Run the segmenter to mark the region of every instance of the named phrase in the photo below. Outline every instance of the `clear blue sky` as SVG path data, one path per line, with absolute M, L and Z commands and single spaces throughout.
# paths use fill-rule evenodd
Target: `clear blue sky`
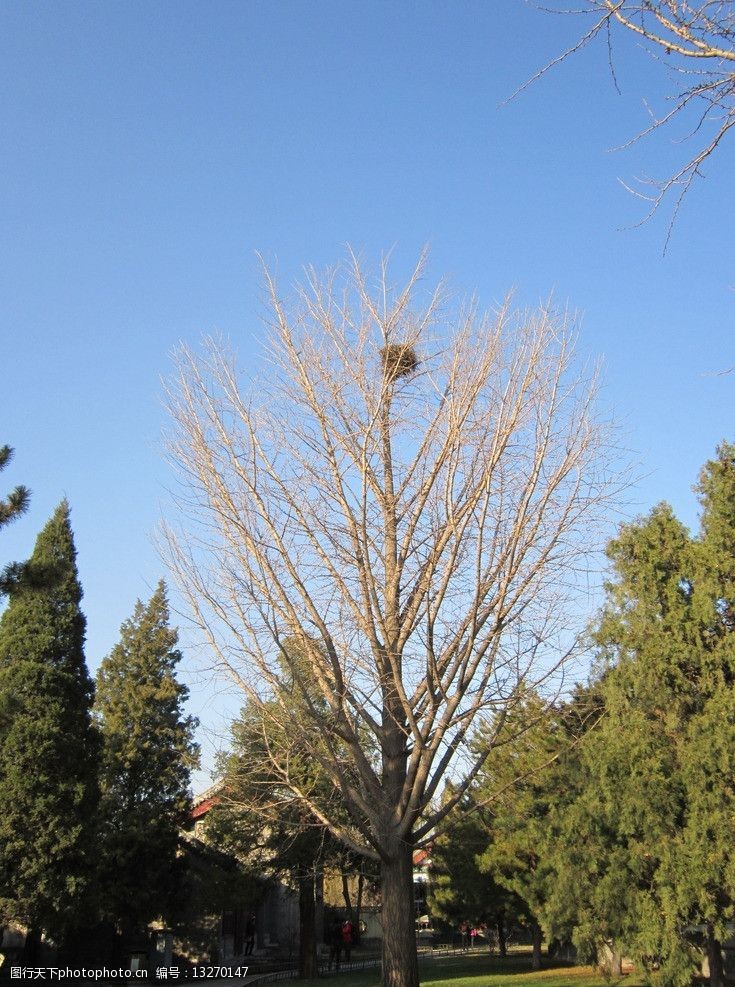
M 723 147 L 686 203 L 664 257 L 665 216 L 637 231 L 621 230 L 641 217 L 641 209 L 617 179 L 663 172 L 686 151 L 662 134 L 625 152 L 607 153 L 647 123 L 642 96 L 661 109 L 666 79 L 633 43 L 617 47 L 618 95 L 610 79 L 605 45 L 596 45 L 550 74 L 509 105 L 502 103 L 517 86 L 576 37 L 578 21 L 547 16 L 520 0 L 405 3 L 373 1 L 38 3 L 5 1 L 0 8 L 0 328 L 4 358 L 1 441 L 16 447 L 16 459 L 0 478 L 3 492 L 21 481 L 34 491 L 31 513 L 1 534 L 0 563 L 29 555 L 37 532 L 65 494 L 72 506 L 88 624 L 88 661 L 94 670 L 138 598 L 149 595 L 163 571 L 151 539 L 172 479 L 161 453 L 161 377 L 169 373 L 172 347 L 213 330 L 228 332 L 246 363 L 260 334 L 263 309 L 255 251 L 261 251 L 289 284 L 307 262 L 321 267 L 341 259 L 347 242 L 374 259 L 393 245 L 399 265 L 408 265 L 426 242 L 432 246 L 431 271 L 491 306 L 515 286 L 520 302 L 533 304 L 550 293 L 584 313 L 581 351 L 605 359 L 606 394 L 646 475 L 632 496 L 640 510 L 667 498 L 689 524 L 697 517 L 691 484 L 721 437 L 735 438 L 732 410 L 735 376 L 707 376 L 735 363 L 734 141 Z M 198 686 L 193 710 L 209 718 L 207 687 Z

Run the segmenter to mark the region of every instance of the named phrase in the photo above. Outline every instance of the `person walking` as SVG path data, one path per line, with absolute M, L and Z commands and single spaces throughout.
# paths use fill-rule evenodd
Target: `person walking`
M 342 945 L 344 949 L 346 962 L 349 963 L 351 958 L 351 951 L 353 943 L 354 933 L 352 922 L 347 917 L 341 926 L 341 935 Z
M 245 948 L 244 955 L 251 956 L 254 948 L 256 935 L 256 916 L 254 912 L 250 912 L 246 921 L 245 934 Z

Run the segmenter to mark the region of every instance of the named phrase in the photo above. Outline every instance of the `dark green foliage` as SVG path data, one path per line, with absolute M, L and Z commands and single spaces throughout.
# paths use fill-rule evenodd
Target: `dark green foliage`
M 721 984 L 718 941 L 728 936 L 727 925 L 735 913 L 735 860 L 731 826 L 735 813 L 735 646 L 733 612 L 735 585 L 735 472 L 732 445 L 724 444 L 702 471 L 698 488 L 702 505 L 701 534 L 693 539 L 664 503 L 645 518 L 624 528 L 608 549 L 616 577 L 607 587 L 608 600 L 595 635 L 602 659 L 599 688 L 606 714 L 582 744 L 583 789 L 566 814 L 556 863 L 561 883 L 576 889 L 575 939 L 590 946 L 612 939 L 649 969 L 651 977 L 664 985 L 688 985 L 702 958 L 702 946 L 709 945 L 712 984 Z
M 332 865 L 347 873 L 351 867 L 357 874 L 364 862 L 360 855 L 351 853 L 336 841 L 312 806 L 322 806 L 323 815 L 349 823 L 339 793 L 311 753 L 322 744 L 338 745 L 326 704 L 310 690 L 307 661 L 301 659 L 298 642 L 288 639 L 282 643 L 290 658 L 283 664 L 283 692 L 290 698 L 290 721 L 286 727 L 278 706 L 275 702 L 247 705 L 233 727 L 231 752 L 222 760 L 220 802 L 212 811 L 207 831 L 210 841 L 252 866 L 290 882 L 300 893 L 300 971 L 302 976 L 312 976 L 316 968 L 314 899 L 318 872 Z M 315 722 L 317 715 L 323 718 L 322 730 L 319 734 Z M 310 704 L 310 716 L 305 715 L 304 705 Z M 294 791 L 304 793 L 300 799 Z
M 282 757 L 282 769 L 299 778 L 306 789 L 312 791 L 315 785 L 323 784 L 317 768 L 304 757 L 296 742 L 292 744 L 262 718 L 261 711 L 246 707 L 233 725 L 231 750 L 221 763 L 221 800 L 212 811 L 207 833 L 216 845 L 263 868 L 284 875 L 315 864 L 328 837 L 325 828 L 307 807 L 286 790 L 277 762 Z
M 531 695 L 510 714 L 498 737 L 515 736 L 513 743 L 492 750 L 472 793 L 475 800 L 488 802 L 488 848 L 479 862 L 499 883 L 516 892 L 549 937 L 572 938 L 583 957 L 610 964 L 623 952 L 632 957 L 654 982 L 669 987 L 688 986 L 707 952 L 712 987 L 723 985 L 720 942 L 729 936 L 735 913 L 735 851 L 732 837 L 735 803 L 735 445 L 723 444 L 701 473 L 698 488 L 702 510 L 700 534 L 693 538 L 665 503 L 658 506 L 646 517 L 624 526 L 607 549 L 615 577 L 606 585 L 607 600 L 593 635 L 599 658 L 596 683 L 544 717 L 539 699 Z
M 253 910 L 264 897 L 267 887 L 265 880 L 244 866 L 231 855 L 224 853 L 192 836 L 187 836 L 180 847 L 183 876 L 181 891 L 174 903 L 171 915 L 178 939 L 182 940 L 200 956 L 209 957 L 213 962 L 217 959 L 220 939 L 220 918 L 223 912 L 238 910 L 246 903 Z
M 85 619 L 80 609 L 82 593 L 77 574 L 75 550 L 67 502 L 63 501 L 38 538 L 26 571 L 45 574 L 40 586 L 30 577 L 15 584 L 8 606 L 0 621 L 0 790 L 3 796 L 3 810 L 0 814 L 0 915 L 57 936 L 89 917 L 86 913 L 92 903 L 93 830 L 97 800 L 96 778 L 99 749 L 90 715 L 94 689 L 84 659 Z
M 541 929 L 546 929 L 548 937 L 564 938 L 564 930 L 550 920 L 558 887 L 556 869 L 557 833 L 563 811 L 575 795 L 577 747 L 579 739 L 599 715 L 594 698 L 584 690 L 579 690 L 568 703 L 551 706 L 534 693 L 528 693 L 510 710 L 478 780 L 473 797 L 485 806 L 487 850 L 478 858 L 480 869 L 492 876 L 496 882 L 523 902 L 526 920 L 534 935 L 534 966 L 540 963 Z M 482 734 L 477 739 L 478 745 L 487 742 Z
M 499 884 L 487 870 L 481 870 L 478 862 L 488 847 L 488 816 L 480 811 L 469 812 L 469 804 L 460 804 L 459 810 L 452 814 L 447 832 L 434 841 L 431 855 L 432 863 L 428 894 L 428 905 L 431 918 L 455 932 L 462 923 L 478 926 L 488 925 L 492 935 L 497 935 L 501 953 L 505 951 L 505 935 L 510 926 L 526 919 L 527 915 L 523 902 L 511 891 Z
M 294 730 L 292 734 L 282 729 L 278 719 L 269 722 L 267 704 L 256 709 L 246 707 L 232 729 L 232 749 L 222 764 L 221 801 L 212 811 L 207 833 L 211 842 L 237 857 L 248 867 L 288 881 L 299 891 L 300 933 L 299 975 L 307 977 L 316 975 L 315 900 L 317 870 L 322 868 L 329 853 L 336 849 L 327 829 L 304 802 L 297 799 L 285 784 L 286 776 L 311 795 L 321 788 L 324 798 L 330 798 L 323 774 L 305 753 L 296 728 L 298 708 L 294 709 Z
M 328 847 L 337 850 L 325 824 L 312 809 L 313 804 L 321 807 L 322 815 L 339 819 L 347 825 L 346 813 L 338 791 L 313 755 L 322 746 L 338 747 L 329 710 L 310 685 L 308 663 L 301 657 L 298 641 L 286 638 L 282 644 L 289 660 L 283 663 L 282 697 L 288 700 L 289 720 L 285 724 L 282 709 L 277 702 L 248 704 L 232 727 L 231 751 L 221 761 L 222 799 L 211 816 L 220 844 L 242 855 L 259 855 L 270 870 L 283 873 L 313 866 L 315 861 L 323 860 Z
M 30 502 L 30 491 L 24 486 L 18 485 L 4 500 L 0 500 L 0 529 L 27 510 Z M 22 566 L 17 563 L 13 563 L 0 570 L 0 595 L 7 595 L 21 578 Z M 13 450 L 6 445 L 0 448 L 0 472 L 4 469 L 13 456 Z
M 718 614 L 717 628 L 722 636 L 735 628 L 731 607 L 735 594 L 735 444 L 723 443 L 717 448 L 717 457 L 706 464 L 700 474 L 699 482 L 695 488 L 702 506 L 700 548 L 702 554 L 699 577 L 706 579 L 709 596 L 717 600 Z
M 4 500 L 0 500 L 0 528 L 8 523 L 26 511 L 30 502 L 30 491 L 24 486 L 18 485 Z M 14 451 L 6 444 L 0 448 L 0 472 L 4 469 L 12 457 Z
M 182 711 L 189 692 L 174 675 L 182 653 L 177 649 L 178 633 L 169 626 L 169 611 L 165 586 L 161 581 L 147 606 L 138 601 L 132 618 L 122 625 L 120 641 L 103 661 L 98 674 L 95 709 L 103 739 L 101 782 L 102 851 L 101 880 L 104 912 L 125 929 L 138 928 L 169 911 L 179 886 L 180 870 L 177 861 L 180 832 L 187 820 L 190 807 L 189 774 L 198 761 L 198 748 L 193 739 L 196 721 Z

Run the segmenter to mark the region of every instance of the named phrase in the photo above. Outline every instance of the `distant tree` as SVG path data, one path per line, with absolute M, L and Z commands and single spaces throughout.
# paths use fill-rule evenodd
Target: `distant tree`
M 634 887 L 621 863 L 618 838 L 601 808 L 598 784 L 587 762 L 588 754 L 593 748 L 604 710 L 603 700 L 597 683 L 584 687 L 578 686 L 572 698 L 560 708 L 560 722 L 568 738 L 547 778 L 547 809 L 538 832 L 540 850 L 550 873 L 546 886 L 543 908 L 543 925 L 549 941 L 572 942 L 582 960 L 595 963 L 612 975 L 621 976 L 622 944 L 627 938 L 626 895 L 634 894 Z
M 310 755 L 314 745 L 339 744 L 325 708 L 323 737 L 312 736 L 308 744 L 304 740 L 306 704 L 325 706 L 317 690 L 306 685 L 304 693 L 291 681 L 291 722 L 283 723 L 277 704 L 247 704 L 232 728 L 232 747 L 222 761 L 220 801 L 211 814 L 210 837 L 219 845 L 264 872 L 291 880 L 299 892 L 300 936 L 299 974 L 306 978 L 316 976 L 316 891 L 326 866 L 340 870 L 346 909 L 353 910 L 347 882 L 350 871 L 357 874 L 360 883 L 361 857 L 336 840 L 318 814 L 308 807 L 311 800 L 346 825 L 350 823 L 337 791 L 318 761 Z M 289 659 L 282 662 L 285 679 L 293 675 L 292 668 L 306 675 L 305 652 L 298 640 L 291 638 L 282 642 Z M 309 798 L 295 797 L 292 789 L 295 784 Z
M 427 899 L 430 916 L 456 930 L 463 921 L 478 926 L 487 926 L 497 938 L 500 955 L 505 957 L 507 934 L 510 926 L 528 918 L 524 903 L 516 894 L 497 883 L 493 876 L 479 867 L 478 860 L 488 847 L 488 821 L 478 812 L 467 812 L 463 805 L 459 811 L 451 815 L 445 832 L 434 842 L 431 853 L 432 864 Z
M 570 739 L 562 728 L 557 710 L 553 710 L 537 695 L 529 693 L 514 707 L 494 741 L 491 736 L 490 752 L 471 794 L 476 801 L 487 806 L 486 849 L 479 858 L 480 869 L 493 876 L 494 880 L 523 901 L 533 940 L 533 969 L 540 969 L 545 909 L 553 877 L 553 865 L 547 837 L 551 826 L 551 818 L 564 797 L 564 785 L 560 782 L 559 755 L 569 745 Z M 481 733 L 474 742 L 479 746 L 487 742 Z
M 325 783 L 317 766 L 309 760 L 293 737 L 284 737 L 280 726 L 263 719 L 264 708 L 246 707 L 232 728 L 232 748 L 222 762 L 220 800 L 210 814 L 208 837 L 217 846 L 233 854 L 246 865 L 274 878 L 279 877 L 293 883 L 299 895 L 299 972 L 302 977 L 311 978 L 317 975 L 316 958 L 316 895 L 318 876 L 329 854 L 335 851 L 334 841 L 325 826 L 283 787 L 279 772 L 272 767 L 282 756 L 283 762 L 308 790 Z M 276 749 L 281 753 L 274 758 Z
M 0 621 L 0 790 L 3 796 L 3 810 L 0 814 L 0 917 L 28 926 L 26 959 L 33 959 L 42 931 L 57 939 L 87 918 L 92 902 L 93 841 L 97 802 L 98 743 L 90 715 L 94 689 L 84 659 L 85 618 L 80 608 L 81 593 L 68 505 L 64 500 L 38 537 L 31 559 L 23 568 L 24 576 L 13 588 L 9 604 Z M 33 574 L 44 573 L 40 586 Z
M 537 77 L 600 36 L 606 39 L 610 55 L 610 63 L 616 85 L 612 44 L 615 29 L 628 33 L 668 72 L 670 79 L 669 105 L 662 114 L 651 113 L 650 123 L 630 144 L 681 117 L 684 123 L 684 135 L 698 141 L 694 152 L 666 178 L 649 181 L 634 193 L 650 203 L 649 217 L 670 197 L 674 198 L 673 222 L 683 199 L 697 177 L 702 177 L 702 166 L 719 147 L 735 123 L 735 2 L 731 0 L 569 0 L 557 9 L 564 14 L 588 15 L 591 23 L 579 40 L 540 71 Z M 544 3 L 545 11 L 555 9 Z
M 103 741 L 101 774 L 101 891 L 104 912 L 126 933 L 142 928 L 155 917 L 166 916 L 173 906 L 181 875 L 177 860 L 180 831 L 186 824 L 191 806 L 190 772 L 198 764 L 198 746 L 194 741 L 195 719 L 183 712 L 189 689 L 176 679 L 176 668 L 181 659 L 176 630 L 170 627 L 165 584 L 161 581 L 147 605 L 138 600 L 132 617 L 122 625 L 120 641 L 101 664 L 97 678 L 95 711 Z
M 551 704 L 531 690 L 521 697 L 495 734 L 480 731 L 475 739 L 476 746 L 490 745 L 488 758 L 471 791 L 471 797 L 481 808 L 480 816 L 485 826 L 485 850 L 477 858 L 480 869 L 523 903 L 522 914 L 533 935 L 533 968 L 540 968 L 543 933 L 551 942 L 569 939 L 570 925 L 559 900 L 558 881 L 559 828 L 565 809 L 580 789 L 578 761 L 580 740 L 600 716 L 600 704 L 592 691 L 578 686 L 570 698 Z

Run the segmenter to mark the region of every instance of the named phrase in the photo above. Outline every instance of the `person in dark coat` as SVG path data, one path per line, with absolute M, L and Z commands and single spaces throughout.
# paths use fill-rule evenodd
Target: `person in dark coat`
M 330 948 L 328 964 L 328 970 L 331 971 L 333 962 L 338 973 L 340 968 L 341 952 L 343 943 L 341 922 L 337 919 L 330 925 L 328 936 L 328 944 Z
M 250 912 L 247 919 L 245 929 L 245 948 L 244 955 L 251 956 L 253 952 L 256 934 L 256 917 L 254 912 Z

